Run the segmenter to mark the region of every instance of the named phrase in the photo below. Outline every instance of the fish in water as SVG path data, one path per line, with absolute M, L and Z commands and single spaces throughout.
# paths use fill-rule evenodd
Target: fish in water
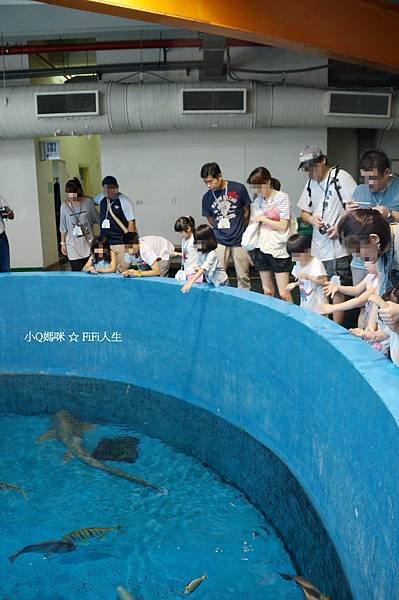
M 309 581 L 303 577 L 298 575 L 292 575 L 281 573 L 279 573 L 281 577 L 287 580 L 294 580 L 302 590 L 306 599 L 307 600 L 332 600 L 330 596 L 327 596 L 321 593 L 319 589 L 313 584 Z
M 185 594 L 190 594 L 194 592 L 201 584 L 204 580 L 208 578 L 206 573 L 205 572 L 203 576 L 193 580 L 188 583 L 185 588 Z
M 107 533 L 117 530 L 121 531 L 123 528 L 123 526 L 119 525 L 112 527 L 89 527 L 75 530 L 69 533 L 64 535 L 62 539 L 68 541 L 75 541 L 73 542 L 85 541 L 91 538 L 99 538 L 101 541 Z
M 82 437 L 84 431 L 95 427 L 95 425 L 80 422 L 67 409 L 56 413 L 52 418 L 52 428 L 36 440 L 39 442 L 52 439 L 56 439 L 61 442 L 66 446 L 68 456 L 74 456 L 86 464 L 94 468 L 102 470 L 112 475 L 120 477 L 149 488 L 160 491 L 164 491 L 160 487 L 150 483 L 141 478 L 131 475 L 120 469 L 103 463 L 92 456 L 83 446 Z
M 126 437 L 114 438 L 105 438 L 101 439 L 93 453 L 94 458 L 102 461 L 107 460 L 134 463 L 138 457 L 138 445 L 139 441 L 136 437 L 124 436 Z
M 4 482 L 0 482 L 0 491 L 14 491 L 22 495 L 25 499 L 26 500 L 28 500 L 28 496 L 26 490 L 15 484 Z
M 10 562 L 14 563 L 17 557 L 25 553 L 40 553 L 44 554 L 57 553 L 64 553 L 72 551 L 76 549 L 76 545 L 72 541 L 56 540 L 48 540 L 50 541 L 43 542 L 36 544 L 26 546 L 15 554 L 9 557 Z
M 119 599 L 122 600 L 134 600 L 134 596 L 130 593 L 122 586 L 118 586 L 116 591 L 117 591 Z

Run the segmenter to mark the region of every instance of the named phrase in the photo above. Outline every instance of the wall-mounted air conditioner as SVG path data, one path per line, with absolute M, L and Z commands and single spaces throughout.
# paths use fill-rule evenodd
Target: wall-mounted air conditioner
M 325 93 L 324 115 L 329 116 L 368 117 L 389 118 L 391 114 L 391 108 L 392 94 L 388 93 L 361 92 L 345 91 L 329 91 Z
M 79 90 L 80 91 L 45 92 L 35 93 L 36 116 L 39 118 L 52 117 L 89 116 L 94 116 L 99 114 L 99 97 L 98 90 L 87 91 Z
M 244 88 L 200 88 L 196 89 L 185 89 L 181 90 L 181 110 L 182 114 L 210 113 L 246 113 L 246 96 L 247 90 Z

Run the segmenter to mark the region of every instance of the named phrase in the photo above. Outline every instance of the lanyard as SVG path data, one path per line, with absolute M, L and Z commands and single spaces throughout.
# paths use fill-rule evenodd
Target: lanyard
M 70 215 L 73 217 L 75 217 L 76 221 L 75 226 L 81 226 L 80 219 L 79 215 L 83 213 L 82 212 L 81 210 L 77 213 L 73 210 L 73 205 L 66 202 L 67 205 L 70 211 Z M 81 209 L 81 205 L 80 203 L 79 210 L 80 208 Z
M 327 180 L 326 186 L 324 190 L 324 195 L 322 205 L 322 210 L 321 219 L 323 220 L 326 205 L 326 201 L 329 188 L 331 175 L 332 169 L 330 169 Z M 321 187 L 322 187 L 320 183 L 319 181 L 320 188 Z
M 212 191 L 213 196 L 215 200 L 218 204 L 218 206 L 223 218 L 227 218 L 228 209 L 227 204 L 228 186 L 228 182 L 226 182 L 225 192 L 225 196 L 223 193 L 220 197 L 216 197 L 216 196 L 213 190 Z

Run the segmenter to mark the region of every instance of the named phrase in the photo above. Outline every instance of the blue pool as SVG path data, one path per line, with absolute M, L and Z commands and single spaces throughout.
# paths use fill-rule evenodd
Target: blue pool
M 65 447 L 58 440 L 36 444 L 35 440 L 50 426 L 47 417 L 4 415 L 1 419 L 0 462 L 1 477 L 19 484 L 28 494 L 28 500 L 15 491 L 3 492 L 0 497 L 2 518 L 1 555 L 1 594 L 15 600 L 113 600 L 118 584 L 131 590 L 137 600 L 176 599 L 183 597 L 186 583 L 206 572 L 209 577 L 195 593 L 197 597 L 212 600 L 235 598 L 258 600 L 296 600 L 302 597 L 296 585 L 280 578 L 279 572 L 295 572 L 288 553 L 269 522 L 248 501 L 243 495 L 195 459 L 178 452 L 158 439 L 151 438 L 129 427 L 102 424 L 84 434 L 85 447 L 92 452 L 102 438 L 116 438 L 129 435 L 137 437 L 139 456 L 134 464 L 112 462 L 123 469 L 168 489 L 168 494 L 161 494 L 93 469 L 76 459 L 64 464 Z M 91 527 L 110 527 L 120 525 L 124 528 L 107 533 L 104 538 L 76 542 L 76 551 L 60 554 L 24 553 L 11 564 L 6 558 L 27 545 L 51 539 L 58 539 L 76 529 Z
M 207 572 L 209 576 L 194 593 L 208 599 L 215 589 L 218 600 L 232 596 L 255 597 L 302 597 L 294 583 L 278 578 L 278 570 L 301 574 L 336 600 L 397 600 L 399 585 L 397 558 L 399 554 L 399 371 L 386 359 L 330 321 L 277 300 L 234 289 L 216 290 L 204 285 L 183 296 L 175 280 L 127 280 L 116 275 L 95 278 L 80 274 L 20 274 L 0 275 L 1 302 L 7 318 L 0 320 L 0 419 L 11 419 L 6 427 L 15 433 L 0 456 L 1 479 L 29 488 L 29 501 L 16 492 L 1 493 L 0 499 L 11 517 L 11 533 L 1 539 L 7 586 L 6 597 L 30 597 L 27 566 L 33 564 L 38 585 L 52 580 L 49 599 L 58 582 L 62 599 L 97 598 L 103 591 L 98 578 L 110 585 L 111 600 L 119 583 L 143 599 L 148 589 L 154 598 L 180 597 L 187 582 Z M 64 448 L 57 440 L 33 445 L 32 440 L 48 428 L 50 416 L 66 408 L 81 420 L 99 425 L 83 437 L 92 450 L 99 438 L 126 432 L 141 439 L 138 461 L 122 467 L 170 490 L 166 496 L 109 476 L 76 460 L 63 464 Z M 6 558 L 23 547 L 85 527 L 105 527 L 126 524 L 125 533 L 111 531 L 103 541 L 92 540 L 70 553 L 53 555 L 23 554 L 12 565 Z M 245 589 L 238 590 L 237 564 L 248 573 Z M 43 484 L 34 475 L 44 459 L 48 470 Z M 7 461 L 19 462 L 8 478 Z M 105 508 L 97 522 L 98 502 Z M 68 586 L 80 585 L 78 596 Z M 146 526 L 140 534 L 136 519 Z M 85 572 L 87 591 L 81 582 Z M 239 509 L 240 519 L 232 521 Z

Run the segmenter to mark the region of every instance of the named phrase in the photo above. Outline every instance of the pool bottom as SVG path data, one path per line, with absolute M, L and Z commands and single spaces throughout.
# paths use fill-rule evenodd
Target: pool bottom
M 0 411 L 29 415 L 43 414 L 50 415 L 62 409 L 67 408 L 82 419 L 96 422 L 123 423 L 152 437 L 160 438 L 186 454 L 194 456 L 217 472 L 229 482 L 243 492 L 255 506 L 265 514 L 284 540 L 297 570 L 337 600 L 352 600 L 350 589 L 334 547 L 321 521 L 302 488 L 281 460 L 261 444 L 234 426 L 208 412 L 173 397 L 123 383 L 68 377 L 18 375 L 12 376 L 5 375 L 0 377 Z

